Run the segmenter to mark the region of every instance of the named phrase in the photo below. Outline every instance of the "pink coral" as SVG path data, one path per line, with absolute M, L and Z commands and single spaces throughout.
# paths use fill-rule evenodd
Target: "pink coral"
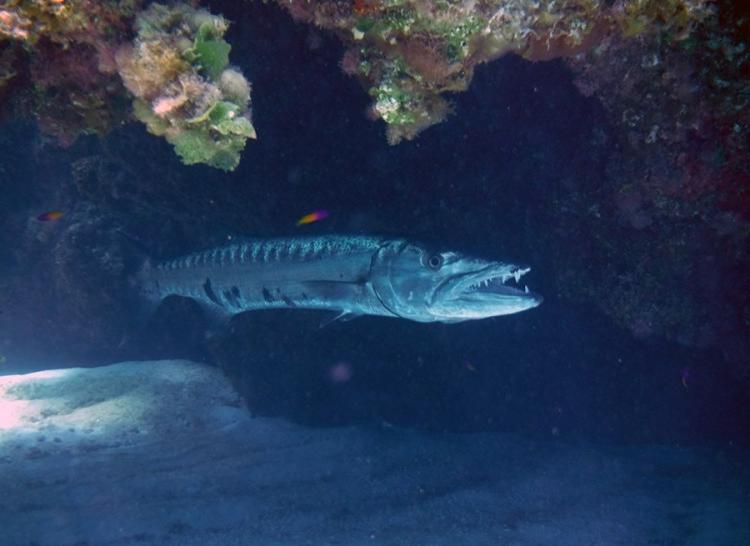
M 0 10 L 0 36 L 4 36 L 13 39 L 24 41 L 29 38 L 29 31 L 31 27 L 31 21 L 20 16 L 19 14 L 6 9 Z
M 184 105 L 188 98 L 183 94 L 173 97 L 160 97 L 154 100 L 152 107 L 153 112 L 158 116 L 163 118 L 167 116 L 177 109 Z

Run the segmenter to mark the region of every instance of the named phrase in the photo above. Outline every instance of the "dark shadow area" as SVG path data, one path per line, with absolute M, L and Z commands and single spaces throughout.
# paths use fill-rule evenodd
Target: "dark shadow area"
M 715 352 L 687 350 L 664 342 L 639 343 L 591 310 L 550 300 L 542 308 L 524 316 L 502 318 L 458 325 L 423 325 L 387 319 L 364 318 L 319 329 L 320 313 L 287 311 L 247 313 L 233 320 L 229 335 L 215 344 L 218 360 L 258 414 L 285 416 L 315 426 L 371 422 L 443 431 L 513 431 L 543 437 L 614 442 L 745 443 L 748 424 L 743 412 L 744 388 L 717 365 Z

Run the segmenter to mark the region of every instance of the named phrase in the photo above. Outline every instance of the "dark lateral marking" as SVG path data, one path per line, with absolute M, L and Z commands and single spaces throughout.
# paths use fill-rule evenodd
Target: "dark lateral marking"
M 291 300 L 288 296 L 284 295 L 282 295 L 282 299 L 285 303 L 287 305 L 290 307 L 296 307 L 296 303 Z
M 241 307 L 240 297 L 240 293 L 239 289 L 236 285 L 231 287 L 231 288 L 225 296 L 231 303 L 235 308 L 240 309 Z
M 308 295 L 304 292 L 302 292 L 302 297 L 305 301 L 306 300 L 308 299 Z
M 222 293 L 224 300 L 231 306 L 237 308 L 239 307 L 239 303 L 232 292 L 229 290 L 224 290 Z
M 211 283 L 208 277 L 202 286 L 205 293 L 209 300 L 218 306 L 223 307 L 223 305 L 217 297 L 212 288 Z
M 267 288 L 263 287 L 262 292 L 264 300 L 268 303 L 272 303 L 274 301 L 273 297 L 270 292 Z

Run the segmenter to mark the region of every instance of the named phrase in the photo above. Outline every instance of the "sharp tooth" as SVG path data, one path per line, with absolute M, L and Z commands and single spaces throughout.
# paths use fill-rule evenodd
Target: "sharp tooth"
M 516 283 L 518 283 L 519 282 L 522 275 L 521 271 L 517 269 L 513 275 L 515 279 Z
M 525 293 L 528 293 L 529 291 L 528 287 L 529 286 L 525 285 Z

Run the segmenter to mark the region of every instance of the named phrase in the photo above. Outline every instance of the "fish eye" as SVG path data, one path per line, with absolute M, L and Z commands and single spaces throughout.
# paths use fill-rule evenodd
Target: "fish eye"
M 433 254 L 428 260 L 427 264 L 430 269 L 437 270 L 443 265 L 444 261 L 442 254 Z

